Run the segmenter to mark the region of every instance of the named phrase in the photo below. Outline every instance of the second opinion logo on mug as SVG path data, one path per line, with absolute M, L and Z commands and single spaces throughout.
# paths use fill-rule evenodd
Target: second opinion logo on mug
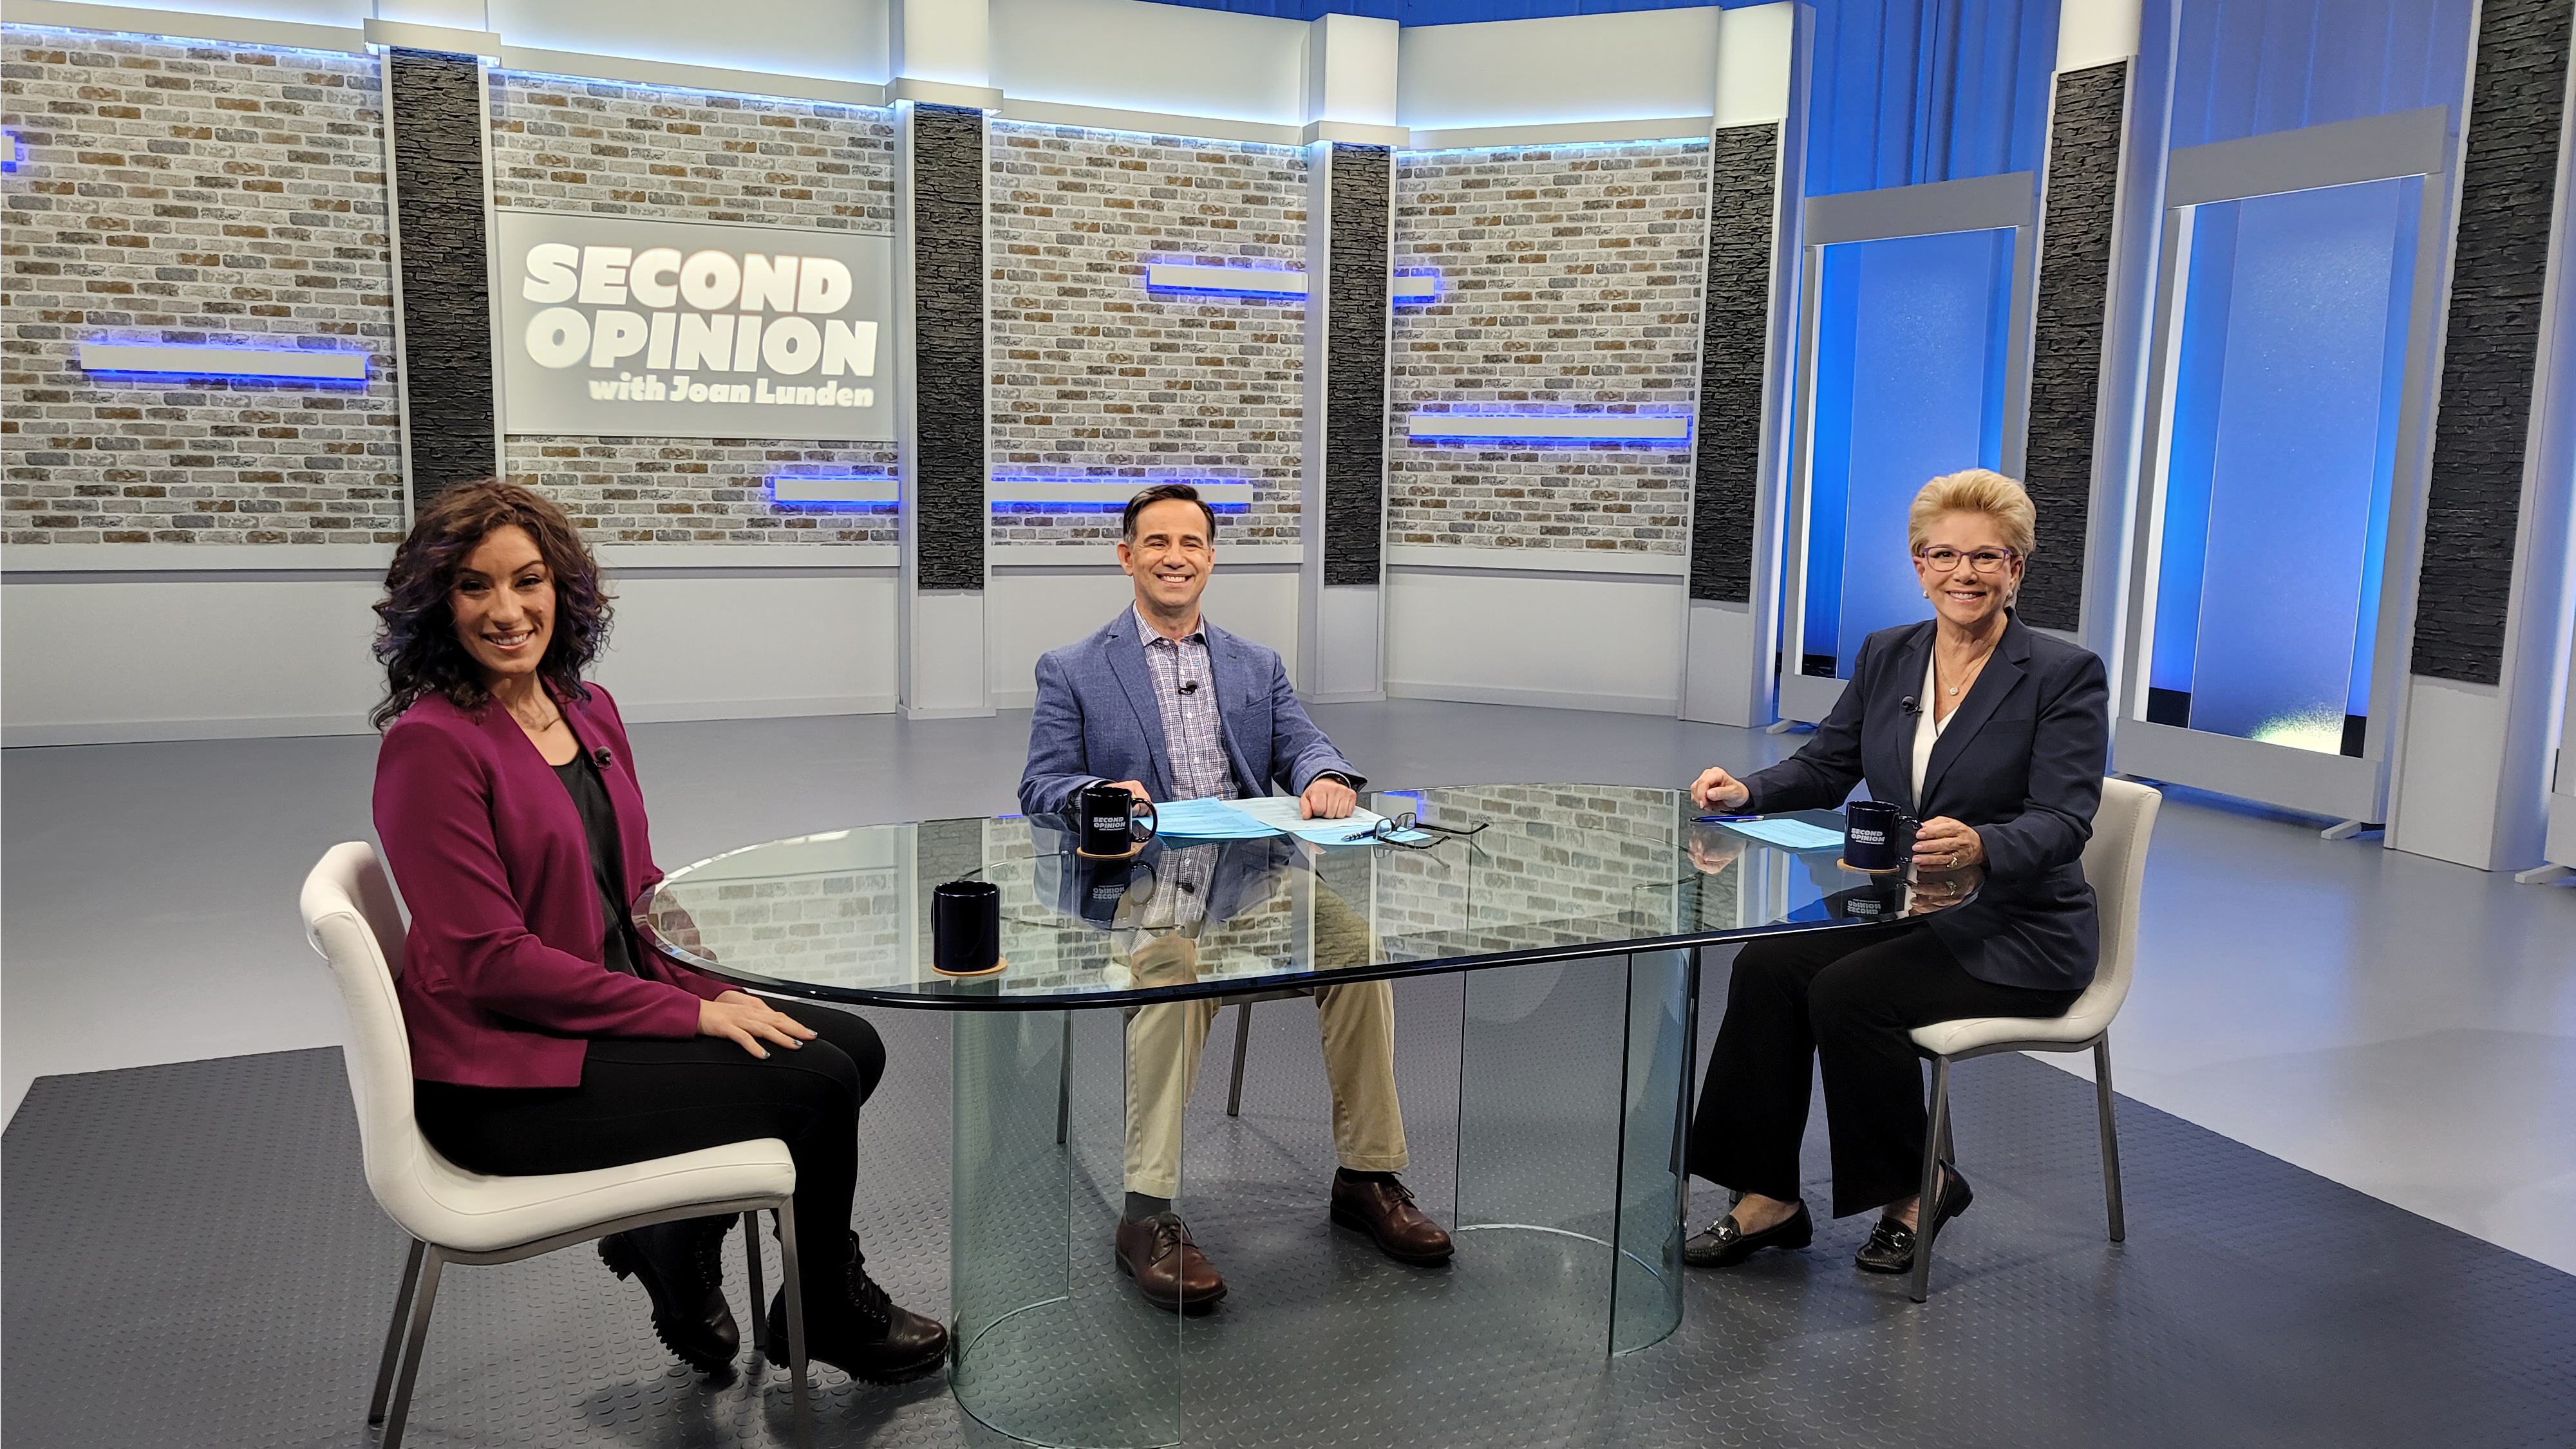
M 1911 847 L 1911 835 L 1918 822 L 1893 805 L 1872 801 L 1853 801 L 1846 807 L 1846 836 L 1842 862 L 1855 870 L 1875 873 L 1899 870 Z
M 1132 853 L 1143 841 L 1150 840 L 1157 831 L 1158 817 L 1153 806 L 1114 784 L 1100 783 L 1085 787 L 1076 798 L 1079 821 L 1079 853 L 1095 857 L 1122 857 Z M 1148 813 L 1142 835 L 1137 834 L 1133 812 L 1140 806 Z

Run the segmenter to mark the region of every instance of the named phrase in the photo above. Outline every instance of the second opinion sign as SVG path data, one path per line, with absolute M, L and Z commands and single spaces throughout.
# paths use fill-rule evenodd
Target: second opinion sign
M 519 434 L 885 442 L 896 437 L 891 357 L 892 245 L 887 237 L 808 229 L 672 222 L 505 210 L 499 214 L 501 366 L 506 431 Z

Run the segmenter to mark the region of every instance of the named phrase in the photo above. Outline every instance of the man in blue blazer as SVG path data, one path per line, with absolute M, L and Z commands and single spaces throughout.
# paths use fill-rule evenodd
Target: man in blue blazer
M 1018 794 L 1032 817 L 1067 811 L 1085 787 L 1112 782 L 1151 802 L 1294 793 L 1306 818 L 1348 818 L 1364 780 L 1305 714 L 1276 652 L 1228 633 L 1202 618 L 1200 600 L 1214 568 L 1215 515 L 1189 484 L 1163 484 L 1140 491 L 1126 506 L 1117 557 L 1134 584 L 1134 604 L 1089 637 L 1040 658 L 1028 760 Z M 1225 1285 L 1174 1211 L 1183 1118 L 1217 1002 L 1202 1000 L 1141 1007 L 1129 1020 L 1124 1214 L 1114 1237 L 1117 1262 L 1158 1307 L 1202 1310 L 1224 1296 Z M 1332 1221 L 1369 1234 L 1392 1258 L 1423 1265 L 1447 1262 L 1453 1245 L 1395 1177 L 1408 1160 L 1393 1072 L 1393 1001 L 1390 983 L 1375 981 L 1316 989 L 1339 1163 L 1329 1196 Z M 1360 965 L 1369 949 L 1366 922 L 1318 882 L 1315 938 L 1342 942 Z M 1167 877 L 1187 880 L 1213 846 L 1166 850 Z M 1195 921 L 1175 918 L 1169 949 L 1186 952 Z

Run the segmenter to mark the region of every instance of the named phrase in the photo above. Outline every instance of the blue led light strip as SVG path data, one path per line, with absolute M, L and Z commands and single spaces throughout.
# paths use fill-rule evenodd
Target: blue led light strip
M 1149 292 L 1168 294 L 1193 294 L 1257 300 L 1305 300 L 1309 289 L 1307 274 L 1299 269 L 1227 266 L 1171 262 L 1151 262 L 1146 267 L 1145 284 Z M 1436 271 L 1416 270 L 1390 275 L 1390 300 L 1395 305 L 1423 304 L 1439 300 L 1440 279 Z
M 1589 445 L 1599 443 L 1628 443 L 1658 446 L 1685 446 L 1691 441 L 1692 421 L 1687 415 L 1417 412 L 1408 419 L 1408 436 L 1415 443 L 1480 443 Z
M 838 505 L 891 505 L 899 502 L 899 481 L 891 475 L 784 475 L 769 479 L 772 501 L 777 504 Z
M 1073 508 L 1121 509 L 1134 494 L 1159 482 L 1188 482 L 1196 488 L 1202 500 L 1219 512 L 1239 511 L 1250 506 L 1254 489 L 1251 483 L 1194 479 L 1153 479 L 1135 478 L 1103 479 L 996 477 L 988 483 L 988 500 L 991 507 L 1059 506 Z
M 338 382 L 364 382 L 368 375 L 368 356 L 360 352 L 279 347 L 82 342 L 78 346 L 79 363 L 85 371 L 173 376 Z

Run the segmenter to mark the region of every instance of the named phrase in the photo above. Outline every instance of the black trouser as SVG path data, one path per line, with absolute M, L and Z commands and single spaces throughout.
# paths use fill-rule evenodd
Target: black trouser
M 688 1040 L 593 1038 L 589 1043 L 578 1088 L 510 1089 L 416 1082 L 416 1115 L 423 1133 L 442 1154 L 468 1170 L 498 1175 L 534 1175 L 597 1169 L 751 1139 L 775 1137 L 786 1142 L 796 1167 L 795 1202 L 803 1283 L 809 1310 L 847 1297 L 840 1279 L 856 1177 L 857 1112 L 882 1077 L 886 1052 L 874 1027 L 853 1013 L 776 999 L 768 1003 L 819 1032 L 794 1051 L 766 1042 L 767 1059 L 755 1058 L 731 1040 L 704 1036 Z
M 1962 1017 L 2060 1017 L 2082 993 L 1996 985 L 1969 975 L 1925 922 L 1776 935 L 1745 946 L 1735 960 L 1723 1022 L 1708 1065 L 1690 1140 L 1690 1171 L 1720 1185 L 1785 1201 L 1799 1197 L 1799 1162 L 1815 1063 L 1821 1061 L 1830 1135 L 1834 1217 L 1844 1216 L 1910 1197 L 1919 1187 L 1927 1120 L 1922 1073 L 1909 1033 L 1915 1027 Z

